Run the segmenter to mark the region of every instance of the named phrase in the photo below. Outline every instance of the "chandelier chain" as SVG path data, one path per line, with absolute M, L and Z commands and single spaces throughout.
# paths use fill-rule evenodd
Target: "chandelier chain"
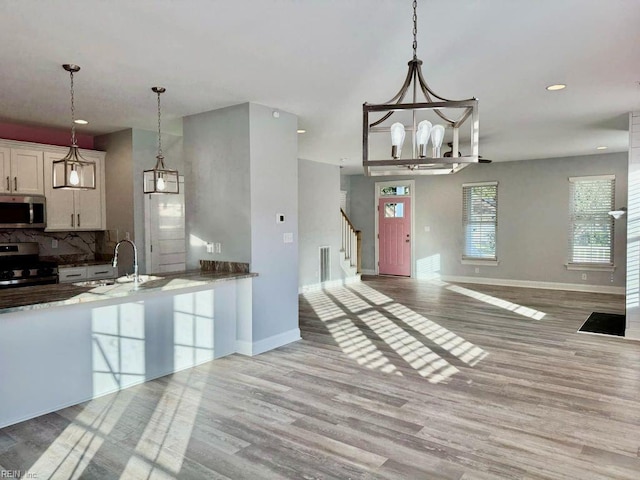
M 159 90 L 157 93 L 158 116 L 158 156 L 161 157 L 162 155 L 161 132 L 161 110 L 160 97 L 161 93 Z
M 71 142 L 74 147 L 76 144 L 75 121 L 75 117 L 74 94 L 74 73 L 72 70 L 70 73 L 70 83 L 71 105 L 71 118 L 72 122 L 71 137 Z
M 413 3 L 413 58 L 416 59 L 417 57 L 417 0 L 414 0 Z

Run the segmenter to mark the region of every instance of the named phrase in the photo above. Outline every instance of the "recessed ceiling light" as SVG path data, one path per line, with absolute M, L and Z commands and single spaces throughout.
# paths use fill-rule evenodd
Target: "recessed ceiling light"
M 565 84 L 554 84 L 546 87 L 546 90 L 551 91 L 556 91 L 565 89 L 567 85 Z
M 302 134 L 306 133 L 306 130 L 304 129 L 298 129 L 297 132 L 298 134 Z
M 89 122 L 85 120 L 81 119 L 78 119 L 74 120 L 74 123 L 81 125 L 87 125 Z
M 607 146 L 597 146 L 596 149 L 599 150 L 604 150 L 608 148 Z

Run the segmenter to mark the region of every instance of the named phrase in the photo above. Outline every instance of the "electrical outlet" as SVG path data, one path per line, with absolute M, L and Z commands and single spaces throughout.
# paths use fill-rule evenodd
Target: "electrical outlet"
M 475 271 L 476 274 L 480 273 L 480 269 L 481 268 L 477 267 L 476 266 Z
M 583 273 L 581 277 L 582 279 L 583 280 L 587 280 L 587 273 Z
M 215 253 L 221 253 L 221 244 L 220 242 L 216 242 L 215 245 Z
M 51 247 L 54 249 L 57 249 L 58 247 L 58 240 L 54 238 L 55 239 L 52 239 Z
M 209 253 L 214 253 L 214 244 L 210 242 L 207 242 L 206 245 L 206 252 Z

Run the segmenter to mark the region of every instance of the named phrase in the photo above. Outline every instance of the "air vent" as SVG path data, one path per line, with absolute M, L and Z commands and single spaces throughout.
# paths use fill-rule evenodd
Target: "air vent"
M 330 267 L 330 246 L 324 246 L 319 248 L 319 262 L 320 266 L 319 271 L 319 277 L 320 283 L 330 280 L 330 274 L 331 276 Z

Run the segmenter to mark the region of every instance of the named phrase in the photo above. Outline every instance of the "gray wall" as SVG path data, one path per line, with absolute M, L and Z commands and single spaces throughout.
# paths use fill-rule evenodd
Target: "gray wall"
M 129 232 L 134 239 L 134 215 L 132 207 L 134 200 L 133 153 L 133 131 L 129 129 L 106 135 L 99 136 L 94 139 L 96 149 L 106 151 L 105 167 L 106 231 L 98 242 L 98 252 L 108 255 L 112 254 L 115 243 L 125 237 L 125 232 Z M 123 249 L 120 254 L 119 274 L 132 271 L 133 253 L 130 249 Z
M 299 227 L 299 286 L 313 285 L 319 283 L 319 246 L 331 246 L 331 275 L 330 280 L 339 280 L 345 278 L 345 274 L 341 267 L 341 227 L 339 210 L 340 206 L 340 170 L 338 166 L 301 159 L 298 163 Z
M 298 203 L 297 116 L 279 111 L 279 119 L 273 116 L 274 109 L 260 105 L 250 104 L 250 138 L 251 160 L 250 164 L 251 194 L 251 269 L 261 274 L 253 281 L 253 342 L 298 328 Z M 293 234 L 293 243 L 283 243 L 283 235 L 288 232 Z M 276 213 L 285 214 L 285 223 L 276 223 Z
M 351 177 L 350 175 L 343 175 L 341 172 L 340 177 L 340 190 L 342 191 L 346 191 L 347 193 L 347 201 L 345 213 L 346 213 L 349 218 L 351 214 L 350 211 L 350 203 L 349 196 Z
M 183 118 L 184 141 L 186 232 L 189 244 L 187 248 L 187 268 L 199 268 L 199 259 L 208 259 L 247 262 L 251 261 L 250 177 L 249 104 L 244 104 Z M 205 245 L 201 242 L 222 242 L 221 254 L 207 254 Z
M 568 177 L 607 174 L 616 174 L 616 206 L 627 205 L 627 155 L 622 153 L 590 156 L 472 165 L 454 175 L 401 177 L 415 179 L 415 260 L 417 271 L 426 264 L 443 275 L 480 277 L 517 280 L 616 286 L 625 286 L 626 254 L 626 222 L 616 222 L 614 251 L 616 269 L 612 277 L 609 272 L 596 272 L 568 271 L 566 267 L 568 250 L 569 188 Z M 462 183 L 498 180 L 498 228 L 497 247 L 499 266 L 479 266 L 461 265 L 463 243 L 462 220 Z M 374 270 L 374 217 L 374 182 L 394 179 L 389 177 L 366 177 L 359 175 L 350 177 L 350 200 L 351 218 L 356 227 L 363 231 L 363 270 Z M 582 273 L 587 273 L 587 280 L 581 280 Z
M 187 235 L 194 240 L 187 245 L 187 268 L 196 268 L 201 257 L 226 261 L 249 262 L 251 270 L 260 274 L 253 282 L 253 313 L 251 337 L 238 339 L 244 342 L 254 343 L 298 328 L 297 290 L 298 286 L 298 258 L 297 117 L 282 111 L 277 119 L 272 108 L 253 104 L 245 104 L 187 117 L 183 121 L 186 182 L 185 193 Z M 201 241 L 222 243 L 222 254 L 206 254 Z M 286 223 L 276 224 L 276 213 L 285 214 Z M 283 243 L 283 233 L 292 233 L 293 243 Z

